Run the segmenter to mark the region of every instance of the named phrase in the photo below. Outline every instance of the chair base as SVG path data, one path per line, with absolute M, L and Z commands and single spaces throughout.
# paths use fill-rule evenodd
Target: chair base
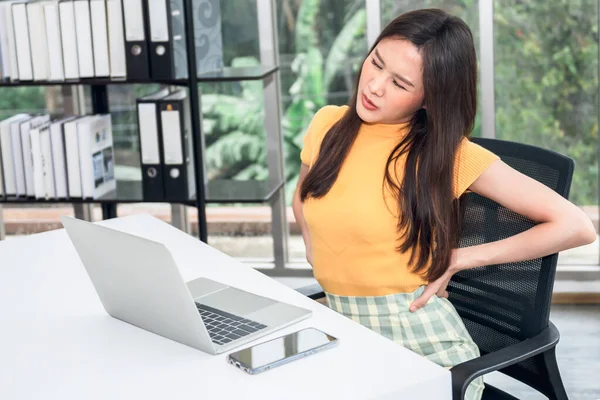
M 519 400 L 519 399 L 491 385 L 485 384 L 485 389 L 481 400 Z

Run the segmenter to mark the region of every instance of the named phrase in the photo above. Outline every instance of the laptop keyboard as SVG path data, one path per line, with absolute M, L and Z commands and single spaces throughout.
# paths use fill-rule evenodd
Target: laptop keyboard
M 265 328 L 266 326 L 257 322 L 234 315 L 211 307 L 200 303 L 195 303 L 211 338 L 212 342 L 221 345 L 225 344 Z

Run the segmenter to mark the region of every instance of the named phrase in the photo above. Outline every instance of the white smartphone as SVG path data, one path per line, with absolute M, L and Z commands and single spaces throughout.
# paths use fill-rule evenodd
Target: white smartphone
M 333 347 L 338 344 L 338 339 L 319 330 L 314 328 L 308 328 L 261 343 L 229 354 L 227 357 L 228 362 L 250 374 L 256 374 L 287 363 L 317 352 Z

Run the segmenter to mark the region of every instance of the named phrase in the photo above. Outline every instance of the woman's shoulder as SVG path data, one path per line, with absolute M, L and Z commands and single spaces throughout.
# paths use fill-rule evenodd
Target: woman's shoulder
M 307 136 L 312 137 L 311 141 L 316 141 L 318 145 L 319 143 L 334 124 L 339 121 L 347 110 L 349 106 L 342 106 L 328 105 L 319 109 L 314 115 L 307 132 Z
M 482 158 L 499 158 L 489 150 L 471 140 L 469 137 L 466 136 L 462 138 L 457 151 L 458 156 L 456 161 L 461 161 L 465 159 L 473 158 L 477 159 Z
M 322 141 L 329 130 L 337 121 L 341 119 L 344 114 L 348 109 L 348 106 L 342 106 L 329 105 L 322 107 L 315 113 L 303 139 L 304 145 L 301 154 L 302 162 L 307 165 L 312 165 L 319 151 Z
M 327 125 L 331 125 L 341 119 L 349 107 L 346 105 L 341 106 L 331 105 L 326 105 L 321 108 L 315 113 L 314 117 L 314 121 L 318 123 Z

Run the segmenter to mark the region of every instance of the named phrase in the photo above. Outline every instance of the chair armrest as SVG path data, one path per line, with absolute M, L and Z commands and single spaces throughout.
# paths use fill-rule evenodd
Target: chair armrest
M 298 292 L 314 300 L 320 299 L 325 297 L 325 294 L 322 288 L 319 284 L 312 284 L 314 285 L 310 285 L 295 289 Z
M 525 360 L 542 353 L 556 346 L 560 337 L 558 330 L 550 321 L 549 326 L 536 336 L 492 353 L 479 357 L 457 365 L 450 369 L 452 377 L 453 397 L 454 400 L 462 400 L 469 384 L 478 377 L 504 368 Z

